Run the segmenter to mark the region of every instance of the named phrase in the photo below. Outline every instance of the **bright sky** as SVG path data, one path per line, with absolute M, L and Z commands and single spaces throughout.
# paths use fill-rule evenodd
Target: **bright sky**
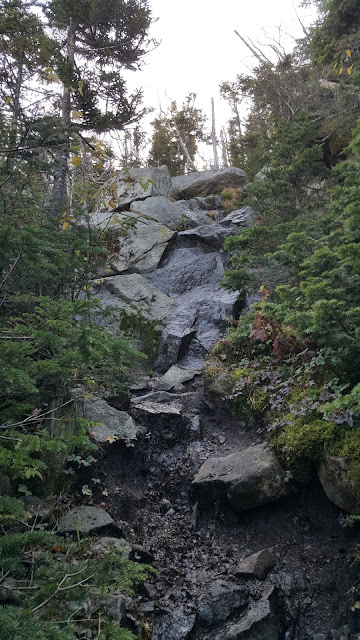
M 254 58 L 234 32 L 234 28 L 242 35 L 249 37 L 256 43 L 267 43 L 270 37 L 278 38 L 278 27 L 282 30 L 281 42 L 288 51 L 292 49 L 294 39 L 303 35 L 296 11 L 303 23 L 308 25 L 315 19 L 315 10 L 300 8 L 300 0 L 257 0 L 253 2 L 246 0 L 180 0 L 150 0 L 153 16 L 159 18 L 153 26 L 151 36 L 162 42 L 158 48 L 145 57 L 146 64 L 141 72 L 134 73 L 128 81 L 130 87 L 143 87 L 146 106 L 153 106 L 157 113 L 160 102 L 164 109 L 169 105 L 169 98 L 181 102 L 189 92 L 197 93 L 196 107 L 203 108 L 210 121 L 211 109 L 211 96 L 215 101 L 217 131 L 226 124 L 229 115 L 227 108 L 219 96 L 219 86 L 222 81 L 235 79 L 238 73 L 247 73 L 254 65 Z

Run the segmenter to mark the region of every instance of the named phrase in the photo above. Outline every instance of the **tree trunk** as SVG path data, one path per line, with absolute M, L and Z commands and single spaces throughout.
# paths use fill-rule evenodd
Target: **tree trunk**
M 56 154 L 54 178 L 50 207 L 51 219 L 58 218 L 63 213 L 62 209 L 64 205 L 66 190 L 66 184 L 68 172 L 68 158 L 70 150 L 70 134 L 69 129 L 71 121 L 71 87 L 63 85 L 62 106 L 60 133 L 60 145 Z M 68 66 L 72 72 L 74 67 L 75 30 L 71 18 L 67 34 L 67 55 L 66 55 Z
M 216 132 L 215 125 L 215 115 L 214 100 L 215 99 L 211 98 L 212 112 L 212 141 L 213 149 L 214 165 L 214 169 L 217 170 L 219 169 L 218 155 L 217 152 Z

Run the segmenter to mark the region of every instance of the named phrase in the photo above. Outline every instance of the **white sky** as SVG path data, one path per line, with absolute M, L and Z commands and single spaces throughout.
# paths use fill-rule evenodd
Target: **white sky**
M 283 30 L 281 41 L 287 50 L 291 50 L 294 43 L 294 39 L 303 35 L 294 7 L 304 24 L 310 24 L 315 19 L 315 10 L 299 8 L 300 0 L 257 0 L 253 3 L 249 0 L 182 0 L 178 3 L 173 0 L 150 0 L 153 17 L 158 19 L 151 29 L 151 36 L 162 42 L 160 46 L 145 57 L 145 65 L 141 72 L 136 72 L 127 77 L 129 88 L 143 86 L 145 106 L 154 107 L 156 114 L 160 102 L 165 109 L 169 104 L 169 98 L 181 102 L 190 91 L 197 94 L 196 106 L 203 109 L 210 121 L 212 96 L 215 102 L 217 132 L 226 122 L 230 113 L 219 95 L 219 86 L 222 81 L 236 79 L 236 75 L 250 71 L 256 61 L 246 47 L 234 33 L 234 29 L 245 36 L 249 36 L 255 43 L 266 43 L 269 37 L 278 37 L 278 26 Z

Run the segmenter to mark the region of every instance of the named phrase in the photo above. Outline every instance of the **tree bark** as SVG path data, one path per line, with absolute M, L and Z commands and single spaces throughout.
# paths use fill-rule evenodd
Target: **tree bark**
M 65 203 L 66 185 L 68 170 L 68 158 L 70 150 L 70 142 L 69 129 L 71 121 L 71 87 L 63 85 L 62 108 L 60 130 L 60 139 L 61 143 L 56 154 L 54 178 L 50 207 L 51 218 L 54 220 L 62 214 L 62 209 Z M 69 68 L 73 70 L 74 66 L 75 30 L 72 20 L 70 19 L 67 35 L 67 52 L 66 56 Z
M 216 134 L 215 121 L 215 113 L 214 100 L 215 99 L 211 98 L 212 114 L 212 143 L 213 149 L 214 165 L 214 169 L 217 170 L 219 169 L 219 164 L 217 150 Z

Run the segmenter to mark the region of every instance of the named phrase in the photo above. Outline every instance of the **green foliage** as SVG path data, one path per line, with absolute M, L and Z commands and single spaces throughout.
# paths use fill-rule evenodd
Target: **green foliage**
M 201 109 L 195 107 L 196 94 L 189 93 L 180 108 L 174 100 L 166 113 L 162 112 L 152 123 L 153 128 L 152 145 L 149 156 L 149 166 L 158 166 L 165 164 L 173 176 L 195 170 L 194 163 L 199 141 L 207 140 L 204 128 L 206 118 Z M 190 159 L 190 164 L 184 149 L 184 144 Z
M 5 633 L 5 638 L 22 640 L 29 637 L 29 630 L 35 639 L 76 640 L 76 622 L 89 617 L 89 626 L 102 631 L 100 636 L 104 640 L 134 640 L 134 635 L 107 617 L 105 610 L 107 597 L 115 590 L 121 590 L 124 594 L 133 595 L 135 587 L 146 580 L 149 573 L 155 571 L 150 567 L 123 559 L 121 550 L 115 550 L 110 553 L 94 558 L 85 541 L 82 545 L 66 543 L 51 532 L 41 531 L 35 531 L 27 533 L 8 534 L 0 538 L 0 565 L 3 571 L 22 585 L 23 589 L 16 592 L 16 606 L 0 607 L 0 622 Z M 92 607 L 96 621 L 90 621 L 94 616 L 88 616 L 87 607 Z M 9 635 L 16 631 L 17 635 Z

